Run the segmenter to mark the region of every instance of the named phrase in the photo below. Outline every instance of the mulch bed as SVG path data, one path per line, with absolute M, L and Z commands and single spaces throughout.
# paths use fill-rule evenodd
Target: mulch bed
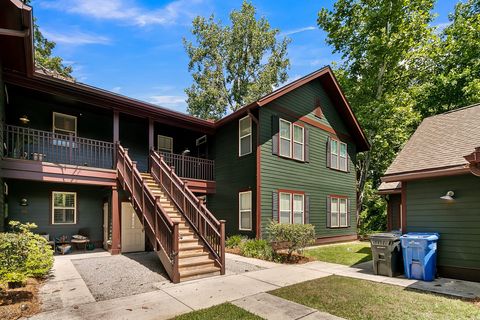
M 277 256 L 278 262 L 286 264 L 302 264 L 314 261 L 314 259 L 309 257 L 303 256 L 296 253 L 293 253 L 291 259 L 287 261 L 287 253 L 280 251 L 281 252 L 277 252 Z M 235 248 L 225 248 L 225 252 L 242 256 L 240 249 L 237 247 Z
M 22 317 L 29 317 L 41 311 L 40 302 L 38 296 L 38 290 L 40 285 L 40 281 L 35 279 L 29 279 L 24 287 L 6 290 L 5 286 L 0 288 L 0 319 L 10 320 L 14 319 L 18 319 Z

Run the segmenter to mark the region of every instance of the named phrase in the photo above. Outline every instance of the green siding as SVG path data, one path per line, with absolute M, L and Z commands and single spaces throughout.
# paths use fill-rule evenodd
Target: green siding
M 356 177 L 352 159 L 355 159 L 355 146 L 352 142 L 344 141 L 348 143 L 348 150 L 350 158 L 350 166 L 351 172 L 347 173 L 333 170 L 326 167 L 326 149 L 329 133 L 316 127 L 306 124 L 309 130 L 310 163 L 303 163 L 277 156 L 272 154 L 272 138 L 271 119 L 273 114 L 290 121 L 299 120 L 276 111 L 276 105 L 292 111 L 299 115 L 314 119 L 333 128 L 338 132 L 347 133 L 345 126 L 321 85 L 318 81 L 313 81 L 277 99 L 270 105 L 260 108 L 260 135 L 262 156 L 261 161 L 261 200 L 262 234 L 265 235 L 265 227 L 272 217 L 272 192 L 282 189 L 287 189 L 303 191 L 310 196 L 310 221 L 315 227 L 317 237 L 325 237 L 341 235 L 350 235 L 356 233 Z M 329 194 L 349 196 L 350 202 L 350 228 L 326 228 L 326 201 Z M 320 99 L 324 117 L 318 120 L 313 113 L 316 99 Z
M 252 120 L 252 127 L 253 131 L 252 140 L 252 153 L 241 157 L 238 156 L 238 121 L 233 121 L 218 130 L 214 138 L 212 155 L 214 155 L 215 163 L 216 193 L 207 196 L 207 205 L 211 211 L 217 218 L 226 220 L 226 231 L 227 235 L 238 234 L 244 234 L 254 238 L 255 232 L 256 165 L 256 154 L 255 150 L 256 138 L 256 126 Z M 238 192 L 248 190 L 252 190 L 252 232 L 239 231 Z
M 90 232 L 90 239 L 94 242 L 99 242 L 103 241 L 103 203 L 110 193 L 108 189 L 96 186 L 76 185 L 47 183 L 30 181 L 14 180 L 8 180 L 9 193 L 8 198 L 9 209 L 8 220 L 18 220 L 22 222 L 32 222 L 36 223 L 38 227 L 35 232 L 40 233 L 44 232 L 56 237 L 63 235 L 71 236 L 78 233 L 79 229 L 84 228 L 88 228 Z M 51 225 L 51 191 L 65 191 L 77 193 L 77 223 L 70 225 Z M 19 206 L 19 200 L 25 197 L 28 201 L 28 206 Z
M 438 266 L 473 268 L 480 268 L 480 178 L 470 175 L 458 176 L 407 182 L 407 232 L 438 232 L 440 236 L 438 248 Z M 455 191 L 455 201 L 449 202 L 439 199 L 443 195 L 450 190 Z

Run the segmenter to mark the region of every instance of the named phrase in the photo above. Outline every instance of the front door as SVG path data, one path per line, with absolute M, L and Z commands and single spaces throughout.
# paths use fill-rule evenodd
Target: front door
M 142 224 L 132 206 L 130 202 L 122 202 L 122 209 L 121 207 L 122 216 L 121 241 L 122 253 L 132 252 L 145 251 L 145 234 L 143 230 Z

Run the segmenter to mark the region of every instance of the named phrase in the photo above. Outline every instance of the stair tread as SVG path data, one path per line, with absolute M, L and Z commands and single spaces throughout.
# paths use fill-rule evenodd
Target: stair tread
M 208 252 L 203 251 L 199 252 L 196 252 L 180 251 L 179 258 L 179 260 L 195 257 L 203 256 L 207 256 L 209 255 Z
M 208 266 L 204 267 L 200 267 L 192 270 L 180 270 L 180 278 L 190 277 L 207 273 L 213 273 L 221 270 L 219 269 L 221 268 L 214 266 Z

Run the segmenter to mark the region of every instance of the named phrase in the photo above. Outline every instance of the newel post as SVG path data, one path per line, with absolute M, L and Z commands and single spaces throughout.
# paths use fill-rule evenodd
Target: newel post
M 132 165 L 131 180 L 131 187 L 132 197 L 135 201 L 135 183 L 134 174 L 137 164 L 137 162 L 136 161 L 132 161 Z M 139 200 L 137 199 L 136 199 L 137 201 Z
M 186 195 L 187 183 L 185 180 L 183 183 L 183 210 L 185 214 L 186 212 L 185 213 L 186 208 Z
M 180 281 L 179 264 L 179 256 L 178 258 L 179 252 L 179 223 L 180 222 L 176 221 L 173 226 L 173 241 L 172 245 L 173 257 L 172 261 L 173 273 L 172 281 L 175 283 L 179 283 Z
M 170 175 L 171 180 L 170 183 L 170 195 L 173 196 L 173 176 L 175 172 L 175 167 L 173 166 L 171 166 Z
M 227 221 L 223 220 L 220 220 L 220 246 L 221 254 L 220 252 L 221 258 L 221 275 L 224 275 L 225 273 L 225 222 Z
M 202 217 L 201 215 L 197 213 L 196 218 L 197 222 L 199 226 L 199 230 L 201 235 L 205 234 L 204 233 L 204 228 L 205 230 L 204 223 L 207 221 L 202 221 Z M 203 199 L 198 199 L 198 211 L 202 213 Z
M 156 241 L 155 242 L 155 251 L 158 251 L 158 244 L 159 240 L 158 231 L 158 222 L 157 218 L 158 214 L 157 211 L 158 207 L 158 203 L 160 199 L 160 197 L 159 196 L 155 196 L 154 213 L 153 211 L 154 217 L 154 226 L 155 230 L 154 233 Z

